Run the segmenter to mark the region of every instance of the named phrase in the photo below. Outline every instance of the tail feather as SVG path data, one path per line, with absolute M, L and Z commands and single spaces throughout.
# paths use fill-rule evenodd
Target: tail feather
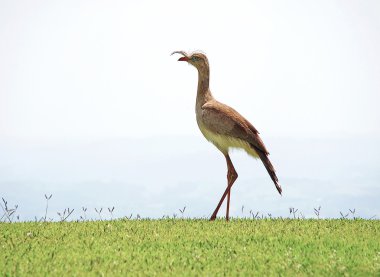
M 274 183 L 276 187 L 281 196 L 282 192 L 282 189 L 278 181 L 278 179 L 274 168 L 268 157 L 268 154 L 265 153 L 253 145 L 251 143 L 251 147 L 256 151 L 264 165 L 271 178 Z

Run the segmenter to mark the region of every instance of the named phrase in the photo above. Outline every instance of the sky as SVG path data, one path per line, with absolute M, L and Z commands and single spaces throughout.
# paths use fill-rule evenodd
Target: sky
M 360 186 L 355 178 L 362 176 L 365 193 L 360 203 L 365 203 L 380 187 L 377 182 L 380 129 L 380 54 L 380 1 L 233 1 L 131 1 L 0 1 L 0 148 L 4 152 L 0 161 L 0 187 L 3 195 L 32 206 L 36 202 L 20 196 L 27 189 L 40 195 L 51 191 L 65 195 L 78 189 L 77 194 L 83 195 L 90 190 L 84 183 L 100 184 L 104 181 L 116 191 L 128 185 L 132 191 L 138 191 L 139 176 L 152 172 L 165 172 L 173 177 L 167 179 L 163 173 L 156 186 L 169 193 L 150 196 L 149 191 L 154 191 L 151 178 L 141 182 L 148 192 L 140 197 L 139 207 L 156 202 L 158 213 L 169 213 L 164 204 L 172 187 L 173 208 L 183 203 L 175 202 L 183 182 L 199 186 L 201 175 L 212 182 L 209 193 L 217 198 L 225 168 L 220 154 L 202 138 L 195 121 L 196 69 L 176 61 L 178 57 L 169 55 L 176 50 L 194 51 L 200 50 L 207 54 L 211 69 L 210 89 L 217 99 L 232 106 L 252 122 L 262 135 L 279 168 L 279 175 L 292 184 L 299 173 L 290 170 L 298 167 L 307 173 L 318 164 L 320 170 L 331 174 L 305 182 L 304 195 L 292 196 L 300 206 L 311 199 L 302 197 L 311 193 L 316 181 L 327 187 L 332 184 L 343 189 L 344 184 L 339 183 L 345 172 L 331 170 L 322 162 L 328 156 L 334 167 L 351 169 L 358 172 L 349 183 L 353 196 Z M 176 165 L 176 170 L 168 169 L 163 161 L 182 162 L 195 171 L 204 160 L 214 159 L 218 163 L 207 163 L 214 170 L 212 176 L 207 172 L 186 174 Z M 136 179 L 128 184 L 126 174 L 113 179 L 113 168 L 134 167 L 123 162 L 123 158 L 134 161 Z M 235 158 L 242 168 L 256 164 L 255 172 L 247 171 L 247 177 L 252 178 L 264 169 L 249 158 L 238 153 Z M 304 155 L 293 160 L 296 142 L 303 144 Z M 196 193 L 191 198 L 193 205 L 205 205 Z M 101 175 L 95 173 L 102 169 L 104 159 L 111 161 Z M 98 147 L 105 150 L 89 159 L 87 151 L 96 153 Z M 99 203 L 98 195 L 94 193 L 90 203 Z M 374 203 L 368 214 L 380 212 Z M 244 194 L 240 192 L 238 204 L 243 205 Z M 122 200 L 115 194 L 113 199 L 121 206 Z M 81 205 L 79 196 L 71 205 Z M 72 156 L 66 154 L 74 149 L 79 153 Z M 339 154 L 333 158 L 326 148 Z M 267 210 L 273 208 L 277 204 L 267 204 Z M 310 156 L 318 160 L 308 163 Z M 325 199 L 329 194 L 313 199 Z M 317 148 L 326 155 L 318 155 Z M 284 208 L 292 203 L 284 201 Z M 276 154 L 276 149 L 286 157 Z M 343 152 L 341 145 L 348 147 Z

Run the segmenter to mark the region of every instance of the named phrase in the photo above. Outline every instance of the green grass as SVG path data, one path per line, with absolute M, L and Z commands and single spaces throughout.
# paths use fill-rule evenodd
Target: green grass
M 0 224 L 0 275 L 23 276 L 27 275 L 36 276 L 42 275 L 57 276 L 89 275 L 150 276 L 160 275 L 191 276 L 233 276 L 237 275 L 250 276 L 274 276 L 282 275 L 293 276 L 330 275 L 367 276 L 380 276 L 380 222 L 376 220 L 247 220 L 219 221 L 168 219 L 164 220 L 129 220 L 82 222 L 44 223 L 26 223 Z

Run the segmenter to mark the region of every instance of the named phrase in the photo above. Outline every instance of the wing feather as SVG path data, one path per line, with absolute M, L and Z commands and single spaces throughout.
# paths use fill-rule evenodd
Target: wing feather
M 259 135 L 259 133 L 256 129 L 251 123 L 235 110 L 232 108 L 215 100 L 213 100 L 205 103 L 202 107 L 202 111 L 201 115 L 202 119 L 202 122 L 209 130 L 221 135 L 225 135 L 244 140 L 251 144 L 256 148 L 260 150 L 267 155 L 269 154 L 264 144 Z

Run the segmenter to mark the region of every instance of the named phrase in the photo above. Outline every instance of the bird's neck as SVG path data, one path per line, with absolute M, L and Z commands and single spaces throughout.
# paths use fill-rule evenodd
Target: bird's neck
M 205 70 L 207 71 L 198 71 L 198 83 L 197 94 L 196 105 L 200 107 L 204 104 L 212 99 L 213 99 L 213 97 L 209 88 L 209 69 Z

